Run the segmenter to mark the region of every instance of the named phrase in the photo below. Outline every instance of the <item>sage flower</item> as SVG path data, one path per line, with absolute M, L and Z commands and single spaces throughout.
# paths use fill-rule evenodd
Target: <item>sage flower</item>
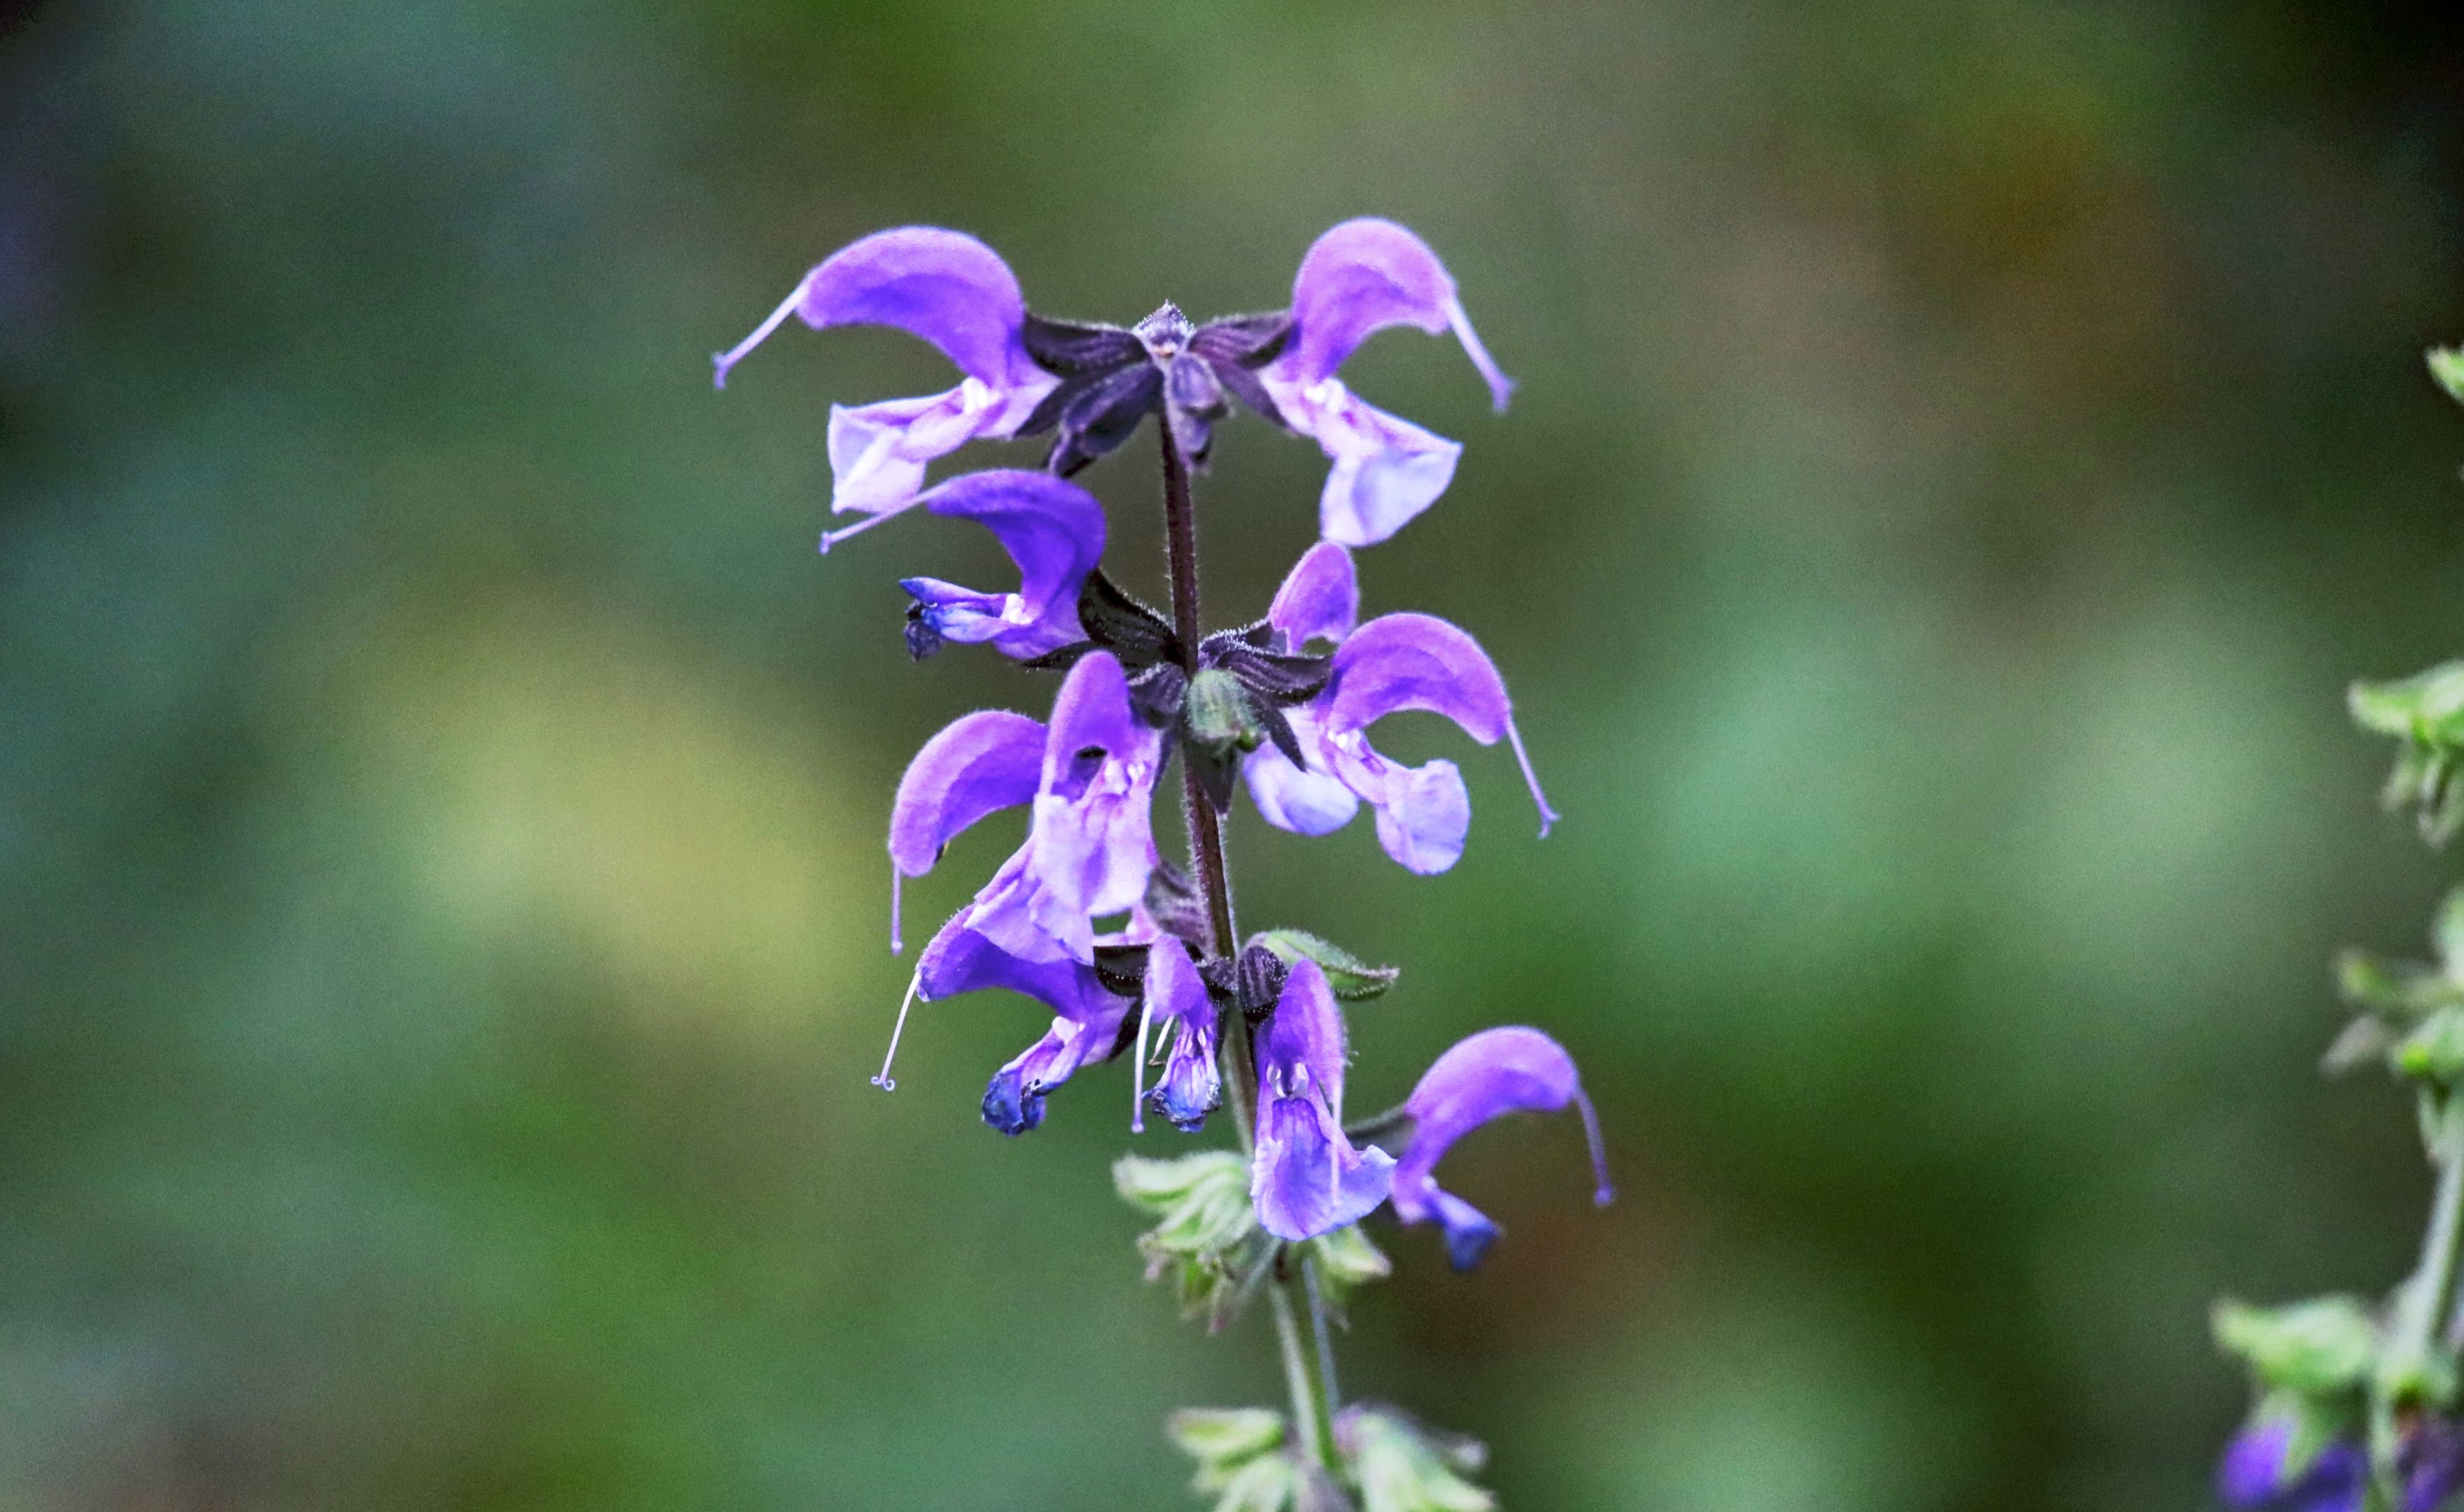
M 814 330 L 859 323 L 906 330 L 936 346 L 965 375 L 957 386 L 940 394 L 832 408 L 826 443 L 833 474 L 832 509 L 873 516 L 862 524 L 824 536 L 821 549 L 913 505 L 922 487 L 928 464 L 974 439 L 1010 437 L 1060 381 L 1034 362 L 1022 340 L 1026 309 L 1016 277 L 999 255 L 973 236 L 938 228 L 909 227 L 869 234 L 818 264 L 767 318 L 737 345 L 715 358 L 715 382 L 722 389 L 733 367 L 794 314 Z
M 1328 540 L 1359 547 L 1383 541 L 1430 506 L 1452 480 L 1462 445 L 1369 405 L 1352 394 L 1335 373 L 1365 339 L 1384 328 L 1409 324 L 1436 336 L 1452 331 L 1488 385 L 1496 411 L 1506 410 L 1513 385 L 1490 358 L 1464 312 L 1452 276 L 1419 237 L 1391 220 L 1362 218 L 1341 223 L 1321 235 L 1305 254 L 1293 283 L 1290 336 L 1278 357 L 1258 373 L 1283 425 L 1316 441 L 1332 464 L 1321 494 L 1321 535 Z
M 964 716 L 933 737 L 912 761 L 893 803 L 889 845 L 893 864 L 892 949 L 899 945 L 897 883 L 929 872 L 951 837 L 992 812 L 1024 803 L 1033 805 L 1028 837 L 959 916 L 966 927 L 1023 961 L 1092 960 L 1093 919 L 1126 911 L 1141 899 L 1157 857 L 1151 826 L 1152 791 L 1162 761 L 1161 735 L 1135 716 L 1119 662 L 1100 651 L 1078 660 L 1063 683 L 1048 729 L 1023 715 L 989 710 Z
M 1180 941 L 1163 937 L 1149 949 L 1145 963 L 1133 1111 L 1133 1131 L 1142 1129 L 1142 1108 L 1150 1105 L 1184 1132 L 1196 1132 L 1221 1102 L 1221 1083 L 1216 1060 L 1220 1015 L 1195 964 Z M 1142 1086 L 1149 1025 L 1171 1036 L 1165 1069 L 1152 1093 Z
M 1343 1022 L 1325 974 L 1316 961 L 1304 958 L 1291 965 L 1272 1013 L 1257 1036 L 1255 1051 L 1259 1096 L 1251 1192 L 1261 1226 L 1282 1239 L 1297 1242 L 1353 1224 L 1387 1198 L 1397 1162 L 1375 1145 L 1355 1150 L 1342 1130 L 1341 1115 L 1346 1049 Z
M 1508 1112 L 1557 1112 L 1571 1104 L 1579 1110 L 1590 1145 L 1595 1174 L 1595 1203 L 1604 1205 L 1613 1197 L 1598 1124 L 1571 1057 L 1556 1041 L 1534 1028 L 1512 1026 L 1487 1029 L 1468 1037 L 1441 1055 L 1420 1079 L 1402 1107 L 1414 1129 L 1394 1171 L 1392 1199 L 1397 1217 L 1407 1225 L 1438 1220 L 1443 1227 L 1450 1260 L 1459 1271 L 1475 1268 L 1502 1231 L 1485 1214 L 1435 1184 L 1434 1169 L 1461 1137 Z
M 900 583 L 911 598 L 906 635 L 911 656 L 921 661 L 946 642 L 987 643 L 1007 656 L 1024 661 L 1085 638 L 1076 609 L 1082 590 L 1100 560 L 1106 540 L 1106 519 L 1100 503 L 1077 486 L 1041 472 L 997 470 L 961 475 L 932 490 L 921 501 L 934 515 L 976 520 L 992 532 L 1021 572 L 1021 586 L 1015 593 L 985 593 L 929 578 L 910 578 Z
M 1283 711 L 1306 767 L 1278 744 L 1262 744 L 1243 760 L 1243 773 L 1259 813 L 1272 825 L 1306 835 L 1326 835 L 1349 822 L 1364 800 L 1374 808 L 1379 842 L 1390 857 L 1417 874 L 1443 873 L 1459 860 L 1468 835 L 1469 797 L 1456 763 L 1440 757 L 1416 768 L 1395 764 L 1370 745 L 1367 728 L 1389 714 L 1417 710 L 1442 714 L 1484 746 L 1508 740 L 1540 814 L 1543 838 L 1558 817 L 1545 798 L 1512 718 L 1510 701 L 1494 665 L 1471 636 L 1442 619 L 1417 613 L 1388 614 L 1357 627 L 1358 591 L 1352 556 L 1340 543 L 1321 542 L 1305 554 L 1279 590 L 1267 616 L 1286 650 L 1298 651 L 1312 639 L 1335 642 L 1329 681 L 1310 703 Z

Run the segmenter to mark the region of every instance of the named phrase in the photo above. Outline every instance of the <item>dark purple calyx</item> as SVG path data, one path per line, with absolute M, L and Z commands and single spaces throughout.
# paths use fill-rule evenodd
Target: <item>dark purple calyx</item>
M 1057 431 L 1046 464 L 1049 472 L 1066 477 L 1125 442 L 1147 414 L 1161 409 L 1182 454 L 1195 466 L 1203 466 L 1211 446 L 1211 427 L 1228 412 L 1231 396 L 1279 427 L 1285 422 L 1255 371 L 1281 354 L 1292 331 L 1288 312 L 1224 318 L 1199 328 L 1169 301 L 1133 328 L 1060 321 L 1027 314 L 1022 342 L 1035 363 L 1063 380 L 1017 428 L 1020 436 Z

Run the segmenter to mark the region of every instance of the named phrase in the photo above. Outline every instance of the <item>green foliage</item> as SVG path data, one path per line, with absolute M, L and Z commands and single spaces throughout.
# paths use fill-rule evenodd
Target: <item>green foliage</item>
M 2211 1319 L 2214 1338 L 2222 1348 L 2243 1360 L 2261 1388 L 2317 1398 L 2355 1390 L 2368 1380 L 2378 1360 L 2379 1340 L 2376 1323 L 2359 1302 L 2349 1297 L 2331 1296 L 2272 1308 L 2255 1307 L 2230 1300 L 2218 1304 Z
M 1352 1290 L 1368 1282 L 1384 1279 L 1392 1274 L 1392 1262 L 1355 1224 L 1326 1234 L 1308 1242 L 1309 1255 L 1315 1268 L 1326 1303 L 1339 1307 Z
M 2431 931 L 2439 960 L 2433 965 L 2387 962 L 2360 952 L 2347 953 L 2338 962 L 2339 987 L 2345 999 L 2363 1011 L 2332 1043 L 2324 1059 L 2329 1070 L 2342 1070 L 2382 1057 L 2397 1074 L 2443 1092 L 2464 1083 L 2464 887 L 2447 898 Z
M 1183 1316 L 1204 1320 L 1210 1332 L 1219 1330 L 1234 1318 L 1270 1270 L 1278 1243 L 1257 1225 L 1246 1163 L 1235 1152 L 1213 1150 L 1164 1161 L 1125 1155 L 1112 1167 L 1116 1189 L 1125 1199 L 1158 1217 L 1158 1223 L 1137 1240 L 1150 1282 L 1171 1275 Z
M 1433 1431 L 1398 1410 L 1379 1404 L 1361 1404 L 1346 1410 L 1337 1423 L 1337 1441 L 1361 1497 L 1363 1512 L 1492 1512 L 1497 1503 L 1493 1494 L 1463 1478 L 1485 1465 L 1485 1447 L 1472 1438 Z
M 1373 966 L 1346 950 L 1313 934 L 1297 930 L 1281 929 L 1265 931 L 1251 942 L 1265 946 L 1288 965 L 1308 957 L 1321 966 L 1336 997 L 1350 1002 L 1374 998 L 1391 988 L 1399 977 L 1399 967 Z
M 1308 1463 L 1285 1445 L 1285 1419 L 1279 1412 L 1255 1409 L 1193 1409 L 1177 1412 L 1167 1419 L 1166 1431 L 1177 1446 L 1199 1462 L 1191 1489 L 1217 1497 L 1213 1512 L 1345 1512 L 1351 1505 L 1324 1471 Z
M 2459 403 L 2464 403 L 2464 348 L 2431 348 L 2426 354 L 2427 363 L 2434 379 L 2449 395 Z
M 2348 707 L 2355 721 L 2365 730 L 2398 738 L 2403 743 L 2382 797 L 2388 809 L 2415 806 L 2424 839 L 2442 846 L 2464 822 L 2464 797 L 2455 780 L 2464 754 L 2464 662 L 2449 662 L 2410 677 L 2385 683 L 2354 682 L 2348 692 Z

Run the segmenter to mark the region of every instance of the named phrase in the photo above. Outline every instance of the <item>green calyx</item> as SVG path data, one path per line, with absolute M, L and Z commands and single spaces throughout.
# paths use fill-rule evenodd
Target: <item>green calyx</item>
M 1116 1189 L 1127 1201 L 1155 1216 L 1159 1221 L 1137 1240 L 1150 1282 L 1171 1276 L 1184 1318 L 1204 1320 L 1210 1332 L 1219 1331 L 1235 1317 L 1270 1272 L 1278 1243 L 1257 1224 L 1246 1162 L 1230 1150 L 1212 1150 L 1163 1161 L 1125 1155 L 1112 1167 Z

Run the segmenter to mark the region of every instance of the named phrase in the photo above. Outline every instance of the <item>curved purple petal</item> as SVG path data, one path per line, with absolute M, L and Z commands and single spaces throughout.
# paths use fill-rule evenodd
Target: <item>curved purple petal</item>
M 904 330 L 935 345 L 965 374 L 996 389 L 1027 386 L 1043 376 L 1024 348 L 1021 336 L 1025 311 L 1018 281 L 1003 260 L 981 241 L 963 233 L 933 227 L 908 227 L 872 233 L 838 251 L 813 269 L 782 305 L 742 343 L 715 361 L 722 388 L 729 370 L 792 313 L 815 329 L 852 324 L 878 324 Z
M 1332 464 L 1321 492 L 1321 534 L 1330 541 L 1359 548 L 1383 541 L 1430 506 L 1449 485 L 1462 450 L 1461 445 L 1359 400 L 1337 379 L 1329 378 L 1305 387 L 1279 381 L 1270 371 L 1261 375 L 1287 428 L 1315 440 Z
M 1488 384 L 1496 409 L 1505 409 L 1513 384 L 1493 363 L 1462 308 L 1454 280 L 1425 242 L 1400 225 L 1379 218 L 1360 218 L 1341 223 L 1321 235 L 1304 256 L 1293 285 L 1291 342 L 1278 363 L 1293 382 L 1307 387 L 1331 376 L 1365 339 L 1380 329 L 1408 324 L 1435 336 L 1453 330 Z
M 1062 1018 L 1084 1023 L 1099 1023 L 1121 1009 L 1125 1001 L 1103 986 L 1090 965 L 1071 959 L 1026 960 L 1001 948 L 970 924 L 971 909 L 961 911 L 946 924 L 918 957 L 917 995 L 928 1001 L 989 988 L 1003 988 L 1037 999 Z
M 1353 632 L 1358 623 L 1359 594 L 1356 570 L 1349 550 L 1333 540 L 1321 540 L 1303 555 L 1281 584 L 1265 617 L 1285 637 L 1287 649 L 1300 652 L 1312 638 L 1340 643 Z
M 979 436 L 994 432 L 1005 416 L 1002 394 L 972 381 L 938 395 L 891 400 L 859 406 L 832 405 L 827 431 L 827 450 L 833 472 L 832 511 L 867 513 L 877 518 L 827 535 L 822 550 L 915 503 L 929 464 Z
M 1077 617 L 1077 601 L 1087 578 L 1100 561 L 1107 535 L 1103 507 L 1082 488 L 1043 472 L 997 470 L 962 475 L 934 490 L 924 500 L 934 515 L 977 520 L 990 530 L 1021 571 L 1021 589 L 1013 595 L 987 595 L 924 577 L 902 583 L 920 605 L 931 630 L 942 639 L 990 643 L 1003 653 L 1023 660 L 1086 638 Z
M 889 850 L 896 867 L 909 877 L 928 874 L 948 841 L 990 813 L 1031 802 L 1039 785 L 1045 737 L 1045 726 L 1030 717 L 1006 711 L 982 711 L 964 715 L 931 737 L 911 762 L 899 783 L 890 825 Z
M 1604 1204 L 1613 1196 L 1596 1118 L 1570 1055 L 1549 1036 L 1526 1026 L 1486 1029 L 1468 1037 L 1441 1055 L 1416 1085 L 1404 1106 L 1414 1129 L 1394 1175 L 1393 1202 L 1397 1218 L 1408 1225 L 1437 1219 L 1447 1229 L 1449 1248 L 1461 1269 L 1475 1263 L 1497 1235 L 1496 1225 L 1466 1203 L 1437 1187 L 1433 1170 L 1457 1141 L 1472 1130 L 1509 1112 L 1555 1112 L 1573 1104 L 1582 1115 L 1594 1160 L 1596 1182 L 1595 1202 Z
M 1120 1050 L 1128 1001 L 1115 998 L 1118 1007 L 1110 1018 L 1084 1021 L 1056 1017 L 1045 1034 L 1025 1051 L 1002 1066 L 991 1080 L 981 1104 L 981 1115 L 988 1125 L 1012 1138 L 1038 1127 L 1044 1118 L 1045 1096 L 1085 1065 L 1109 1060 Z
M 1387 766 L 1360 736 L 1367 727 L 1388 714 L 1415 710 L 1436 712 L 1451 720 L 1484 746 L 1506 736 L 1513 746 L 1541 818 L 1544 838 L 1558 816 L 1547 802 L 1515 729 L 1505 687 L 1489 658 L 1466 632 L 1434 616 L 1408 613 L 1383 616 L 1361 627 L 1335 651 L 1325 723 L 1328 747 L 1339 757 Z M 1419 785 L 1405 793 L 1425 802 L 1451 801 L 1451 795 L 1438 791 L 1441 778 L 1417 775 Z M 1347 770 L 1338 771 L 1365 799 L 1380 801 Z

